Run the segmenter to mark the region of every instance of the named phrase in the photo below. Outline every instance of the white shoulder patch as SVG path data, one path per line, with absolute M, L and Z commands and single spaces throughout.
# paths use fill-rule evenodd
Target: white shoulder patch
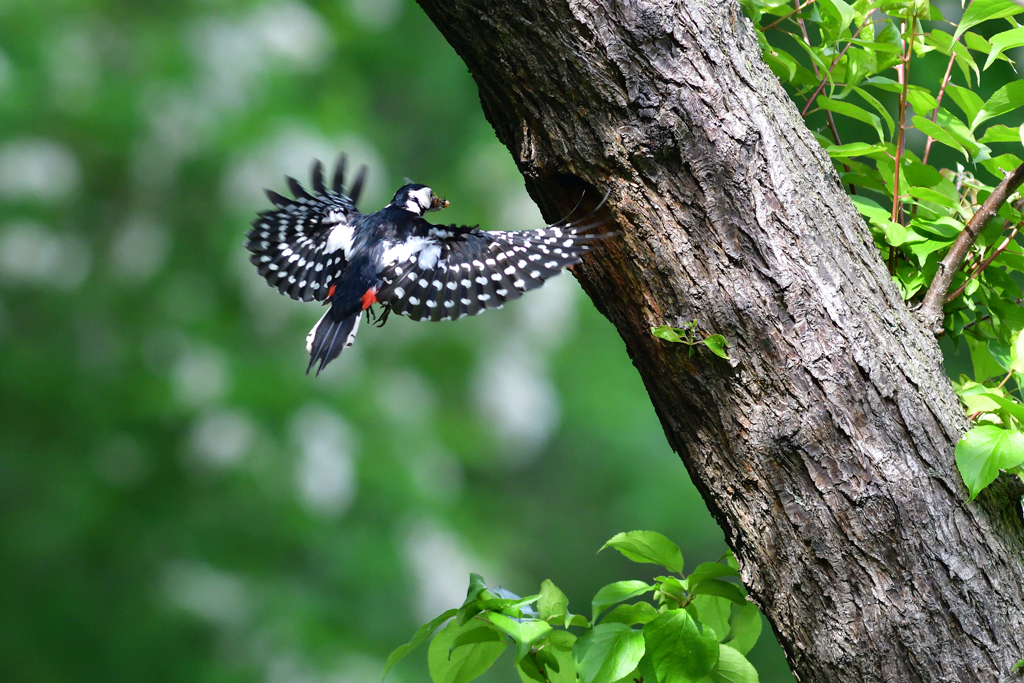
M 345 256 L 351 251 L 354 238 L 354 226 L 343 224 L 334 227 L 328 237 L 325 249 L 325 253 L 332 253 L 340 249 Z
M 441 254 L 441 245 L 432 237 L 413 236 L 404 242 L 396 243 L 388 243 L 381 256 L 381 268 L 408 261 L 415 255 L 420 269 L 430 269 L 435 267 Z

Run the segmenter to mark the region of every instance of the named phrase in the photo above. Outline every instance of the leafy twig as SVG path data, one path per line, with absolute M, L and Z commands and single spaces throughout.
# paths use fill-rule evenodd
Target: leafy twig
M 1024 181 L 1024 163 L 1013 171 L 1007 174 L 972 217 L 940 263 L 932 282 L 925 296 L 918 315 L 924 324 L 936 334 L 942 329 L 942 309 L 952 280 L 970 249 L 988 222 Z
M 966 330 L 973 326 L 991 318 L 991 312 L 975 319 L 974 321 L 971 321 L 965 324 L 962 329 Z M 1024 304 L 1024 297 L 1019 299 L 1014 300 L 1014 305 L 1019 305 Z M 964 308 L 960 308 L 962 309 L 957 310 L 964 310 Z
M 953 301 L 964 292 L 969 282 L 975 278 L 991 264 L 1009 245 L 1024 224 L 1024 221 L 1016 223 L 1010 233 L 996 249 L 969 274 L 965 281 L 952 293 L 946 298 L 946 303 Z
M 800 115 L 805 118 L 812 104 L 820 93 L 828 81 L 832 71 L 848 50 L 852 44 L 852 40 L 856 39 L 869 22 L 874 10 L 872 9 L 866 16 L 863 23 L 859 27 L 837 56 L 833 60 L 823 78 L 819 73 L 815 64 L 815 73 L 817 77 L 821 79 L 819 84 L 806 103 Z M 807 38 L 806 28 L 800 19 L 805 39 L 810 46 L 810 44 Z M 832 112 L 827 112 L 830 118 Z
M 936 106 L 933 111 L 931 117 L 931 122 L 935 122 L 944 93 L 951 76 L 951 71 L 955 58 L 955 52 L 952 52 L 939 90 L 936 99 Z M 934 139 L 929 135 L 927 138 L 924 151 L 922 158 L 922 163 L 927 164 L 930 152 Z
M 774 28 L 782 22 L 788 19 L 797 13 L 814 3 L 817 0 L 809 0 L 802 5 L 798 5 L 795 9 L 774 22 L 762 28 L 761 31 L 763 32 Z
M 829 67 L 825 77 L 821 77 L 817 64 L 811 62 L 816 77 L 822 79 L 813 95 L 809 98 L 801 115 L 802 117 L 806 117 L 808 109 L 828 80 L 834 67 L 845 54 L 850 46 L 870 20 L 874 10 L 872 9 L 866 16 L 864 21 L 840 53 L 833 61 Z M 826 110 L 826 118 L 834 141 L 838 146 L 842 144 L 832 111 Z M 797 19 L 805 42 L 810 47 L 809 36 L 802 18 Z M 857 195 L 855 186 L 851 183 L 849 187 L 851 195 Z M 843 167 L 846 172 L 850 173 L 850 166 L 844 162 Z

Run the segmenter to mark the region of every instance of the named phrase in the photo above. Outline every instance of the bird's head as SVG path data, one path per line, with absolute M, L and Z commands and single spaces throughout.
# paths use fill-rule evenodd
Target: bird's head
M 439 197 L 428 187 L 420 184 L 409 183 L 398 190 L 393 199 L 392 205 L 420 216 L 429 211 L 436 211 L 447 207 L 449 202 Z

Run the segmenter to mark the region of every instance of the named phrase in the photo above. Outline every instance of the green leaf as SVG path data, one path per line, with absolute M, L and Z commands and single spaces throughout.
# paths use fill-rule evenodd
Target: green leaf
M 1024 81 L 1011 81 L 995 92 L 984 104 L 973 120 L 971 127 L 972 133 L 982 122 L 1013 111 L 1024 104 Z
M 879 100 L 869 93 L 863 88 L 854 86 L 853 90 L 866 102 L 875 109 L 886 123 L 889 132 L 890 138 L 895 134 L 895 122 L 883 104 Z
M 538 595 L 521 598 L 491 598 L 477 601 L 470 604 L 478 610 L 489 610 L 498 612 L 502 612 L 514 617 L 522 617 L 521 608 L 534 602 L 538 599 Z
M 845 158 L 861 156 L 866 156 L 886 151 L 883 145 L 874 145 L 861 142 L 854 142 L 841 145 L 835 145 L 824 148 L 831 158 Z
M 982 489 L 996 479 L 1000 470 L 1015 467 L 1024 463 L 1024 434 L 990 425 L 971 428 L 955 447 L 955 460 L 962 477 L 970 492 L 970 500 L 974 499 Z
M 1021 128 L 1009 127 L 1001 124 L 997 124 L 989 127 L 978 141 L 984 143 L 1005 142 L 1020 142 L 1022 133 Z
M 577 639 L 575 635 L 568 631 L 558 630 L 554 630 L 548 636 L 548 644 L 557 649 L 567 652 L 571 652 L 575 644 Z
M 493 628 L 484 628 L 473 628 L 462 633 L 453 640 L 450 647 L 451 651 L 462 646 L 485 642 L 504 642 L 502 634 Z
M 1011 672 L 1014 672 L 1022 668 L 1024 668 L 1024 659 L 1020 659 L 1015 663 L 1011 669 Z
M 640 602 L 633 604 L 628 604 L 618 605 L 602 619 L 602 623 L 621 623 L 629 625 L 642 624 L 647 623 L 657 617 L 658 613 L 656 609 L 650 604 L 646 602 Z
M 749 603 L 743 607 L 737 610 L 730 620 L 730 638 L 726 643 L 744 655 L 751 650 L 756 643 L 762 630 L 762 622 L 759 609 L 753 603 Z
M 598 552 L 608 547 L 615 548 L 626 557 L 634 562 L 658 564 L 673 572 L 681 572 L 683 567 L 683 557 L 677 545 L 659 532 L 641 530 L 619 533 L 606 542 Z
M 899 223 L 890 220 L 886 220 L 882 224 L 885 234 L 886 242 L 892 246 L 900 246 L 906 241 L 908 234 L 906 228 Z
M 729 345 L 726 339 L 723 335 L 715 334 L 704 339 L 703 342 L 710 350 L 718 356 L 724 359 L 730 359 L 725 349 Z
M 907 100 L 916 114 L 922 115 L 926 115 L 938 106 L 938 101 L 928 92 L 924 90 L 915 88 L 909 88 L 907 95 Z
M 881 119 L 876 115 L 869 112 L 862 108 L 845 101 L 834 100 L 820 95 L 816 100 L 816 104 L 819 108 L 861 121 L 870 125 L 874 128 L 881 143 L 885 139 L 881 123 Z
M 987 160 L 982 161 L 981 164 L 986 170 L 1001 181 L 1006 175 L 1017 168 L 1023 162 L 1020 158 L 1012 154 L 1003 154 Z M 991 225 L 998 225 L 994 221 Z
M 974 140 L 972 131 L 957 117 L 944 108 L 940 108 L 936 110 L 936 118 L 935 122 L 954 138 L 968 153 L 972 159 L 979 158 L 984 158 L 981 154 L 983 148 Z
M 529 681 L 535 681 L 538 683 L 547 683 L 545 675 L 540 672 L 537 664 L 532 657 L 526 657 L 520 661 L 517 670 L 523 683 L 529 683 Z
M 991 48 L 985 63 L 982 69 L 987 69 L 997 58 L 1000 55 L 1008 49 L 1019 47 L 1024 45 L 1024 27 L 1019 27 L 996 34 L 990 40 Z
M 480 599 L 482 594 L 487 591 L 487 587 L 482 576 L 471 572 L 469 586 L 467 590 L 467 596 L 464 601 L 463 606 L 473 603 Z
M 562 591 L 549 580 L 544 580 L 541 586 L 541 591 L 537 603 L 537 608 L 541 619 L 547 621 L 553 618 L 560 618 L 564 617 L 567 611 L 568 599 Z
M 759 678 L 757 672 L 751 663 L 738 651 L 726 645 L 721 645 L 719 659 L 709 675 L 711 683 L 759 683 Z
M 1009 370 L 1019 373 L 1024 373 L 1024 334 L 1018 331 L 1014 336 L 1011 343 L 1011 364 Z
M 700 564 L 687 578 L 687 586 L 691 588 L 706 580 L 727 577 L 739 577 L 739 572 L 726 564 L 719 562 L 710 562 Z
M 917 187 L 911 187 L 906 190 L 910 196 L 919 199 L 939 204 L 954 209 L 959 205 L 956 199 L 952 198 L 947 195 L 929 188 Z
M 505 615 L 487 611 L 486 617 L 493 625 L 516 641 L 516 653 L 515 660 L 517 664 L 528 652 L 533 643 L 551 631 L 552 627 L 547 622 L 538 620 L 522 620 L 514 619 Z
M 685 610 L 668 610 L 644 627 L 643 636 L 659 683 L 692 683 L 709 674 L 719 659 L 720 648 L 714 631 L 710 629 L 701 629 Z
M 1001 406 L 993 400 L 994 394 L 991 394 L 989 388 L 981 384 L 969 382 L 969 386 L 957 393 L 966 406 L 968 414 L 972 414 L 978 412 L 994 412 L 1000 409 Z
M 743 590 L 735 584 L 717 580 L 709 580 L 702 582 L 690 590 L 691 593 L 699 595 L 713 595 L 728 599 L 737 604 L 742 605 L 748 604 Z
M 819 0 L 819 5 L 821 8 L 824 21 L 823 24 L 831 35 L 837 39 L 843 32 L 848 30 L 855 14 L 853 8 L 842 0 Z
M 1024 11 L 1022 7 L 1011 0 L 975 0 L 966 8 L 954 35 L 954 41 L 960 37 L 964 32 L 981 23 L 988 20 L 1013 16 Z
M 524 683 L 528 683 L 527 679 L 536 680 L 540 683 L 577 683 L 576 667 L 572 657 L 571 653 L 555 648 L 545 647 L 536 653 L 536 663 L 533 657 L 525 657 L 520 663 L 520 675 Z M 537 667 L 537 663 L 545 669 L 543 677 Z M 539 680 L 531 674 L 539 676 Z M 544 676 L 548 677 L 546 682 Z
M 987 341 L 983 340 L 979 340 L 970 335 L 966 335 L 966 339 L 971 355 L 974 376 L 974 380 L 980 382 L 986 381 L 990 378 L 999 374 L 1005 374 L 1005 372 L 995 359 L 990 351 Z
M 451 621 L 432 641 L 428 651 L 428 667 L 433 683 L 467 683 L 481 675 L 491 667 L 507 646 L 501 642 L 481 642 L 451 650 L 452 645 L 455 639 L 467 632 L 477 629 L 493 630 L 488 626 L 475 621 L 465 625 L 460 625 L 455 621 Z
M 948 146 L 962 153 L 965 157 L 970 158 L 966 150 L 953 136 L 939 125 L 924 117 L 915 115 L 912 119 L 913 126 L 938 142 Z
M 592 618 L 595 622 L 600 613 L 609 606 L 643 594 L 653 590 L 654 586 L 638 580 L 625 580 L 612 583 L 601 588 L 594 597 L 592 603 Z
M 976 117 L 978 113 L 984 106 L 984 101 L 972 90 L 948 83 L 946 93 L 964 113 L 966 120 L 971 121 Z
M 682 343 L 683 339 L 680 337 L 675 328 L 667 325 L 660 325 L 662 326 L 652 327 L 651 330 L 652 335 L 667 341 L 677 343 Z
M 898 28 L 892 21 L 889 21 L 877 35 L 876 44 L 879 51 L 876 55 L 879 72 L 883 71 L 894 65 L 900 61 L 903 48 L 902 45 L 902 37 Z M 883 52 L 885 46 L 890 46 L 896 48 L 895 51 L 887 51 Z
M 1020 423 L 1024 425 L 1024 406 L 1010 399 L 995 394 L 989 393 L 982 396 L 990 403 L 994 404 L 995 408 L 985 412 L 990 412 L 995 409 L 1001 408 L 1005 410 L 1015 419 Z
M 573 649 L 573 654 L 582 683 L 612 683 L 622 678 L 635 669 L 645 651 L 644 633 L 621 623 L 599 624 L 581 636 Z
M 729 632 L 729 624 L 733 603 L 722 597 L 710 595 L 694 595 L 686 609 L 699 623 L 714 630 L 718 641 L 724 640 Z
M 386 661 L 384 667 L 382 674 L 382 682 L 391 668 L 433 634 L 436 629 L 445 621 L 453 617 L 457 613 L 457 609 L 449 609 L 434 619 L 420 627 L 409 642 L 400 646 L 390 653 Z

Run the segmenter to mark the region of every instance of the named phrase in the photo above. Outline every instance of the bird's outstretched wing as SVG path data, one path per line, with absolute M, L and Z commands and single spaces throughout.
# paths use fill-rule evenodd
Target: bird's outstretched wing
M 524 292 L 540 287 L 546 279 L 558 274 L 566 267 L 580 262 L 582 254 L 596 241 L 608 236 L 586 232 L 601 224 L 591 216 L 576 223 L 559 223 L 543 229 L 526 231 L 486 232 L 477 228 L 435 225 L 423 221 L 411 239 L 401 244 L 387 245 L 382 258 L 385 267 L 380 274 L 383 287 L 375 296 L 395 312 L 417 320 L 449 320 L 477 314 L 487 309 L 500 307 L 507 301 L 519 298 Z
M 308 192 L 292 177 L 286 178 L 295 199 L 289 199 L 267 189 L 267 195 L 277 209 L 259 213 L 247 235 L 245 246 L 252 254 L 250 260 L 269 284 L 294 299 L 305 301 L 326 299 L 333 283 L 340 277 L 347 265 L 347 251 L 351 249 L 354 222 L 361 215 L 355 207 L 365 181 L 366 167 L 362 166 L 347 194 L 344 185 L 346 158 L 343 154 L 337 163 L 331 189 L 324 184 L 322 164 L 316 160 L 312 170 L 313 195 Z

